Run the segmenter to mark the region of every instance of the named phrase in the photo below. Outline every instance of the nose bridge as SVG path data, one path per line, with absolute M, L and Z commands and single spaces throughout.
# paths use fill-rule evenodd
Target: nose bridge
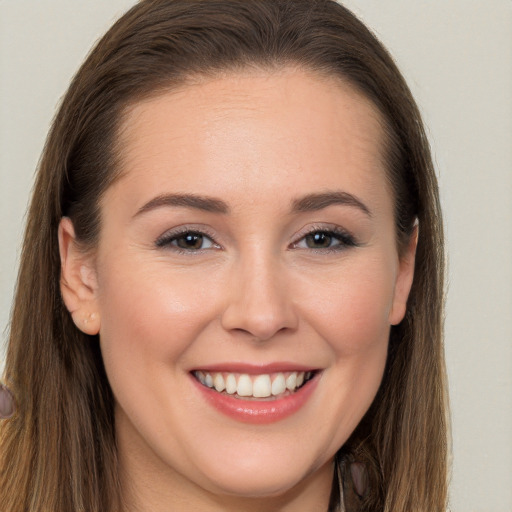
M 241 251 L 234 268 L 231 282 L 230 299 L 224 312 L 222 321 L 225 329 L 230 330 L 244 331 L 259 340 L 264 341 L 283 329 L 292 329 L 296 327 L 296 319 L 292 301 L 286 282 L 286 273 L 278 256 L 270 249 L 265 249 L 260 246 Z

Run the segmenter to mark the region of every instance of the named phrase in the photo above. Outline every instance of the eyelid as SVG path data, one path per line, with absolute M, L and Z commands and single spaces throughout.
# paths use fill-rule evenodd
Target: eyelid
M 338 246 L 326 248 L 308 248 L 309 250 L 316 251 L 322 251 L 324 252 L 338 250 L 336 247 L 357 247 L 361 245 L 355 235 L 350 231 L 338 225 L 327 224 L 316 224 L 302 229 L 296 236 L 295 240 L 291 245 L 292 248 L 298 248 L 295 246 L 309 235 L 320 232 L 333 234 L 340 240 L 340 244 Z
M 199 234 L 208 238 L 212 241 L 213 245 L 218 246 L 215 248 L 221 248 L 221 245 L 216 241 L 214 233 L 211 230 L 204 226 L 190 225 L 181 225 L 166 231 L 155 240 L 155 246 L 159 248 L 170 247 L 170 242 L 182 235 L 189 233 L 194 233 Z M 172 246 L 174 250 L 190 253 L 195 252 L 200 252 L 201 250 L 194 251 L 181 249 L 181 248 Z M 202 249 L 203 251 L 209 249 Z
M 316 252 L 320 251 L 325 252 L 340 250 L 340 248 L 357 247 L 361 245 L 354 234 L 347 229 L 337 225 L 327 224 L 315 224 L 301 229 L 289 247 L 293 249 L 298 249 L 297 244 L 303 240 L 307 236 L 319 232 L 330 233 L 339 239 L 340 243 L 334 247 L 324 248 L 305 248 Z M 159 248 L 171 247 L 175 252 L 192 253 L 203 252 L 212 248 L 192 250 L 184 249 L 175 246 L 171 246 L 171 242 L 183 235 L 190 233 L 198 234 L 209 238 L 216 249 L 222 249 L 222 246 L 216 240 L 216 236 L 213 231 L 206 226 L 190 225 L 181 225 L 166 231 L 155 240 L 155 246 Z

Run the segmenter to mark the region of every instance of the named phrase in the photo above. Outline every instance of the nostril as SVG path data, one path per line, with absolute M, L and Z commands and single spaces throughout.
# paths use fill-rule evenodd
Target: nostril
M 228 331 L 246 336 L 248 340 L 258 342 L 268 341 L 279 333 L 295 328 L 296 322 L 292 315 L 282 312 L 278 312 L 274 311 L 267 315 L 254 313 L 248 308 L 233 306 L 222 316 L 222 326 Z

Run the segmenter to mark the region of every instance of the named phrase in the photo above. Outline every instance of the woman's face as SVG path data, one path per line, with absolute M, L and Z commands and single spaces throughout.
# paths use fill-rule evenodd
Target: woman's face
M 283 495 L 296 489 L 330 487 L 333 458 L 366 412 L 378 390 L 385 365 L 390 325 L 401 322 L 412 276 L 414 246 L 400 259 L 396 249 L 392 198 L 383 165 L 383 134 L 375 108 L 347 85 L 291 68 L 275 72 L 250 72 L 228 75 L 192 85 L 134 105 L 125 119 L 121 137 L 122 177 L 108 189 L 101 201 L 102 223 L 99 243 L 93 258 L 81 261 L 80 274 L 90 292 L 80 304 L 85 316 L 92 314 L 87 330 L 98 331 L 106 370 L 116 401 L 116 419 L 121 465 L 126 478 L 160 490 L 179 485 L 173 496 L 191 489 L 208 494 L 260 497 Z

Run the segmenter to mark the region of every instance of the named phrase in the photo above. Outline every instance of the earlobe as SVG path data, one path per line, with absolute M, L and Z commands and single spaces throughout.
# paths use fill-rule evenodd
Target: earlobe
M 390 325 L 397 325 L 402 321 L 405 315 L 407 306 L 407 302 L 413 281 L 416 255 L 416 251 L 418 240 L 419 227 L 418 222 L 416 222 L 407 247 L 404 253 L 399 259 L 399 268 L 395 284 L 393 303 L 389 318 Z
M 100 326 L 100 319 L 97 307 L 97 279 L 92 256 L 81 250 L 77 242 L 73 225 L 69 218 L 63 217 L 59 225 L 58 234 L 61 265 L 60 287 L 62 296 L 67 309 L 70 313 L 76 326 L 85 333 L 91 335 L 98 334 Z

